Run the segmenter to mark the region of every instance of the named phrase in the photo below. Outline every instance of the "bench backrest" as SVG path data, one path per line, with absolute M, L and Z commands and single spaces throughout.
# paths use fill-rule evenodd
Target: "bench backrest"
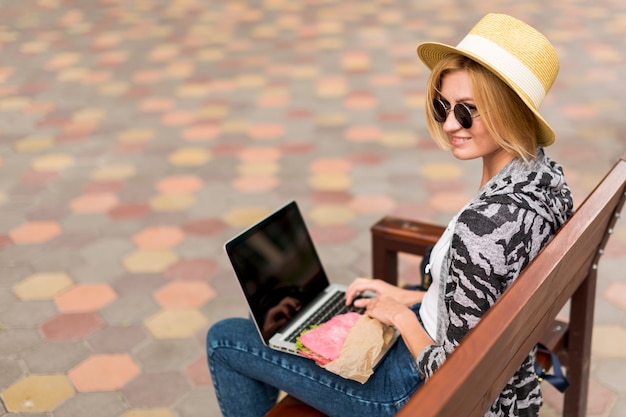
M 624 201 L 626 178 L 626 153 L 547 245 L 467 336 L 443 365 L 411 399 L 397 416 L 401 417 L 418 416 L 422 417 L 445 416 L 483 416 L 539 339 L 546 328 L 559 313 L 566 302 L 574 297 L 578 303 L 576 307 L 585 311 L 571 313 L 584 315 L 570 320 L 585 320 L 581 328 L 572 334 L 572 322 L 570 322 L 570 336 L 579 337 L 581 345 L 574 355 L 581 356 L 581 372 L 588 377 L 591 331 L 597 262 Z M 586 387 L 581 401 L 586 405 Z

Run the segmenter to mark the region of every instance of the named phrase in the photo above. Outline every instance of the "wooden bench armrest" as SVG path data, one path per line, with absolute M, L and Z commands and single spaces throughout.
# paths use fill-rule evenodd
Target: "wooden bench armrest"
M 373 276 L 397 285 L 398 275 L 398 253 L 405 253 L 420 256 L 424 256 L 429 248 L 437 242 L 446 227 L 418 221 L 389 216 L 378 221 L 371 229 L 372 247 Z

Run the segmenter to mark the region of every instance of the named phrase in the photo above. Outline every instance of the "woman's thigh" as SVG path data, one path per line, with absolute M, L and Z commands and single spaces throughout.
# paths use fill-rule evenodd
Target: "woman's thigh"
M 422 382 L 417 372 L 415 363 L 403 342 L 399 340 L 377 367 L 374 373 L 365 384 L 345 379 L 327 371 L 317 365 L 311 360 L 271 349 L 263 345 L 252 321 L 247 319 L 228 319 L 214 325 L 208 334 L 207 345 L 209 355 L 221 355 L 219 359 L 241 374 L 280 389 L 330 415 L 393 415 L 403 405 Z M 229 387 L 220 387 L 221 391 Z

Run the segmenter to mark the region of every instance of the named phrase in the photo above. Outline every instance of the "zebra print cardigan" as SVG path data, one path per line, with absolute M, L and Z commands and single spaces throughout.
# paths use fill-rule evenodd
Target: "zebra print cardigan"
M 537 158 L 527 163 L 520 159 L 515 159 L 482 188 L 474 199 L 460 212 L 454 227 L 450 247 L 444 258 L 441 274 L 436 343 L 421 351 L 417 359 L 418 367 L 427 378 L 431 376 L 486 312 L 551 238 L 572 213 L 573 203 L 570 191 L 564 179 L 562 168 L 546 156 L 540 147 Z M 530 352 L 520 368 L 508 383 L 486 416 L 536 416 L 542 404 L 542 396 L 533 366 L 534 352 Z

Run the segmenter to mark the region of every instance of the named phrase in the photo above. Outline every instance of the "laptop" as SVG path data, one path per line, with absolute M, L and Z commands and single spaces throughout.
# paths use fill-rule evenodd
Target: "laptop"
M 330 284 L 297 204 L 294 200 L 287 204 L 226 243 L 225 248 L 250 309 L 251 315 L 264 344 L 274 349 L 298 355 L 295 343 L 301 332 L 313 325 L 321 324 L 338 314 L 354 311 L 353 307 L 345 306 L 345 296 L 346 286 L 338 284 Z

